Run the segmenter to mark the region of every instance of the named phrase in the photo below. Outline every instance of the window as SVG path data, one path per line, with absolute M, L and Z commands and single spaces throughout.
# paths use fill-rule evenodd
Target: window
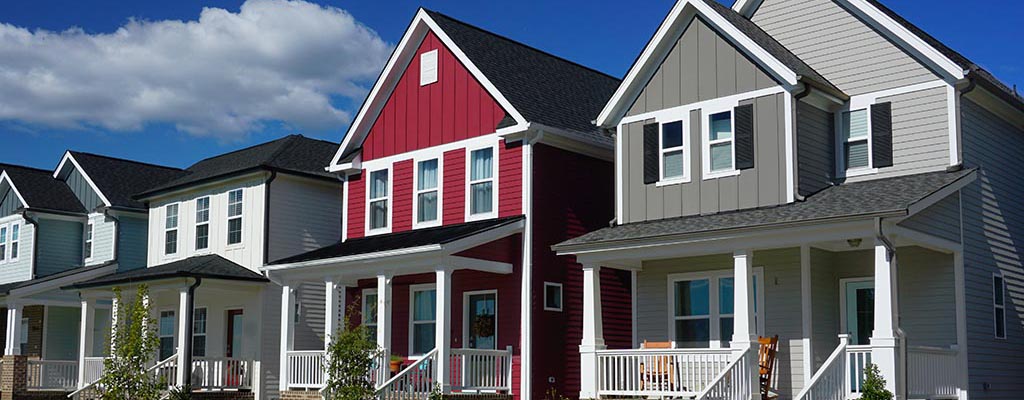
M 438 78 L 438 50 L 431 50 L 420 55 L 420 85 L 423 86 L 437 82 Z
M 210 197 L 204 197 L 196 199 L 196 214 L 195 218 L 196 224 L 196 233 L 195 250 L 201 250 L 209 248 L 209 220 L 210 214 L 209 210 L 210 206 Z
M 414 205 L 415 209 L 417 226 L 432 226 L 436 225 L 440 222 L 439 213 L 439 159 L 424 160 L 417 163 L 416 184 L 416 197 Z
M 684 144 L 684 128 L 683 121 L 676 121 L 661 125 L 660 148 L 660 162 L 661 180 L 665 181 L 676 180 L 685 180 L 688 178 Z
M 178 204 L 170 204 L 165 207 L 165 255 L 177 254 L 178 230 Z
M 544 309 L 547 311 L 563 311 L 563 306 L 562 292 L 563 288 L 562 284 L 558 283 L 544 282 Z
M 94 225 L 91 223 L 87 223 L 85 231 L 84 257 L 85 260 L 91 260 L 93 253 L 93 243 Z
M 669 280 L 669 290 L 672 295 L 670 322 L 671 339 L 675 342 L 677 347 L 684 348 L 729 347 L 733 335 L 735 282 L 730 269 L 714 272 L 670 275 Z M 755 330 L 759 333 L 763 331 L 757 313 L 762 306 L 758 291 L 760 284 L 760 273 L 755 273 L 753 284 L 754 298 Z
M 497 290 L 465 293 L 466 314 L 465 327 L 466 347 L 474 349 L 496 349 L 496 342 L 498 330 L 497 307 Z
M 428 286 L 414 286 L 411 288 L 412 292 L 412 299 L 411 328 L 413 336 L 410 345 L 410 354 L 415 355 L 422 355 L 432 350 L 435 346 L 435 338 L 436 328 L 435 324 L 436 312 L 436 291 L 432 285 Z
M 10 261 L 17 261 L 19 256 L 20 230 L 20 224 L 12 224 L 11 227 L 10 254 Z
M 389 169 L 383 169 L 371 172 L 370 177 L 368 196 L 369 218 L 369 227 L 371 232 L 378 231 L 387 230 L 389 226 Z
M 1005 286 L 1004 277 L 997 275 L 993 275 L 993 298 L 994 320 L 994 329 L 995 337 L 1001 339 L 1006 339 L 1005 302 Z
M 237 189 L 228 192 L 228 238 L 227 242 L 229 245 L 242 243 L 242 225 L 243 203 L 243 189 Z
M 375 289 L 367 289 L 363 291 L 361 314 L 362 316 L 363 326 L 367 328 L 368 333 L 373 340 L 376 340 L 377 334 L 377 293 Z
M 207 308 L 195 308 L 193 315 L 192 350 L 192 355 L 195 357 L 206 357 L 206 344 L 207 322 Z
M 868 114 L 868 109 L 863 109 L 842 113 L 841 128 L 842 152 L 842 159 L 846 170 L 853 170 L 870 168 L 870 142 Z
M 709 114 L 705 122 L 706 133 L 704 138 L 705 146 L 703 150 L 705 179 L 731 175 L 735 170 L 734 164 L 735 152 L 733 129 L 733 115 L 732 110 Z
M 174 339 L 175 323 L 175 315 L 174 311 L 162 311 L 160 314 L 158 324 L 159 350 L 159 360 L 164 360 L 175 354 L 175 343 Z
M 494 205 L 495 201 L 494 194 L 494 147 L 488 147 L 481 149 L 475 150 L 470 153 L 469 162 L 469 178 L 468 182 L 469 188 L 468 192 L 469 200 L 469 213 L 470 217 L 474 216 L 486 218 L 492 216 L 494 212 Z
M 7 252 L 7 248 L 8 244 L 7 243 L 8 227 L 3 225 L 0 229 L 0 262 L 6 261 Z

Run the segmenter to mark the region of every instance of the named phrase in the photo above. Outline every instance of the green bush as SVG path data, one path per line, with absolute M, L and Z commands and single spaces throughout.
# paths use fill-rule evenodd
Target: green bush
M 350 306 L 343 319 L 342 325 L 332 337 L 326 353 L 326 369 L 328 376 L 324 393 L 325 400 L 364 400 L 373 398 L 375 391 L 370 375 L 380 352 L 376 343 L 370 336 L 368 331 L 363 325 L 355 326 L 350 323 L 348 316 L 357 310 Z M 380 368 L 387 369 L 387 365 L 381 365 Z M 354 304 L 361 303 L 357 300 Z
M 161 387 L 166 387 L 166 382 L 159 382 L 153 373 L 143 372 L 152 364 L 159 346 L 156 323 L 152 316 L 148 299 L 148 287 L 140 284 L 134 301 L 129 304 L 123 302 L 120 288 L 115 288 L 114 293 L 118 303 L 117 324 L 112 329 L 110 338 L 111 348 L 111 355 L 104 360 L 104 372 L 100 379 L 101 395 L 102 400 L 156 400 L 160 398 Z
M 861 400 L 893 400 L 893 393 L 886 389 L 886 381 L 881 375 L 876 364 L 869 364 L 865 369 L 865 375 L 862 389 Z

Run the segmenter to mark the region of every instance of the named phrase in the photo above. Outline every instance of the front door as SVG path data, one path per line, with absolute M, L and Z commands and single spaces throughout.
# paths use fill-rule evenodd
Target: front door
M 496 296 L 495 292 L 485 293 L 469 294 L 467 303 L 468 307 L 468 317 L 466 321 L 468 334 L 467 347 L 475 349 L 496 349 L 496 334 L 497 330 L 496 307 Z
M 236 356 L 236 352 L 241 352 L 242 348 L 242 341 L 244 336 L 243 327 L 243 310 L 228 310 L 227 314 L 226 357 L 231 358 Z
M 874 323 L 874 292 L 873 281 L 869 280 L 844 281 L 843 293 L 845 300 L 845 320 L 846 332 L 851 335 L 850 341 L 851 345 L 869 345 Z

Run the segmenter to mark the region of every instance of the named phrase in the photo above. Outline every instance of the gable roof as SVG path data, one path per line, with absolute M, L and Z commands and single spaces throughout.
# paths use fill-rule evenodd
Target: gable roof
M 64 182 L 53 178 L 51 171 L 10 164 L 0 164 L 2 175 L 8 180 L 15 191 L 22 199 L 25 208 L 42 211 L 54 211 L 64 213 L 86 214 L 85 209 L 71 190 Z
M 140 268 L 108 275 L 65 287 L 65 289 L 77 289 L 112 286 L 120 284 L 145 282 L 165 279 L 182 278 L 200 278 L 255 282 L 269 282 L 269 280 L 260 274 L 239 265 L 218 255 L 202 255 L 188 258 L 148 268 Z
M 242 174 L 262 170 L 283 172 L 320 179 L 336 181 L 336 175 L 328 172 L 324 169 L 337 149 L 337 143 L 308 138 L 301 135 L 290 135 L 279 139 L 202 160 L 187 168 L 184 175 L 135 195 L 135 199 L 143 199 L 185 187 Z
M 596 114 L 615 90 L 619 83 L 617 78 L 458 20 L 438 12 L 421 8 L 413 19 L 402 40 L 392 55 L 349 128 L 331 164 L 332 170 L 339 170 L 339 165 L 352 160 L 409 62 L 416 48 L 428 31 L 433 32 L 508 114 L 499 127 L 520 126 L 535 123 L 563 130 L 577 140 L 607 147 L 614 146 L 612 138 L 600 132 L 591 122 L 592 116 Z
M 151 164 L 89 153 L 69 150 L 53 175 L 58 178 L 64 171 L 69 161 L 83 170 L 79 171 L 86 177 L 102 199 L 111 207 L 139 210 L 143 210 L 147 208 L 145 204 L 132 198 L 136 194 L 180 177 L 187 173 L 182 169 Z
M 844 93 L 798 57 L 757 26 L 736 12 L 712 0 L 680 0 L 674 6 L 637 58 L 619 87 L 597 116 L 596 123 L 604 127 L 614 126 L 624 114 L 657 69 L 663 55 L 670 51 L 677 37 L 682 34 L 685 27 L 681 22 L 700 17 L 712 28 L 758 64 L 767 72 L 784 85 L 796 85 L 801 82 L 805 82 L 836 96 L 845 97 Z

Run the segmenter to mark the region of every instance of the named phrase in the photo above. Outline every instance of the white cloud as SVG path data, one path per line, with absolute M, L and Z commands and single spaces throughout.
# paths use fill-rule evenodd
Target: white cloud
M 241 137 L 271 121 L 279 121 L 298 129 L 319 130 L 338 128 L 351 120 L 351 112 L 331 104 L 331 96 L 348 97 L 358 104 L 393 48 L 343 9 L 320 6 L 302 1 L 247 0 L 237 13 L 218 8 L 204 8 L 197 21 L 130 21 L 113 33 L 90 34 L 74 28 L 63 32 L 35 31 L 0 23 L 0 120 L 63 128 L 99 128 L 117 131 L 138 131 L 148 123 L 169 123 L 190 134 Z

